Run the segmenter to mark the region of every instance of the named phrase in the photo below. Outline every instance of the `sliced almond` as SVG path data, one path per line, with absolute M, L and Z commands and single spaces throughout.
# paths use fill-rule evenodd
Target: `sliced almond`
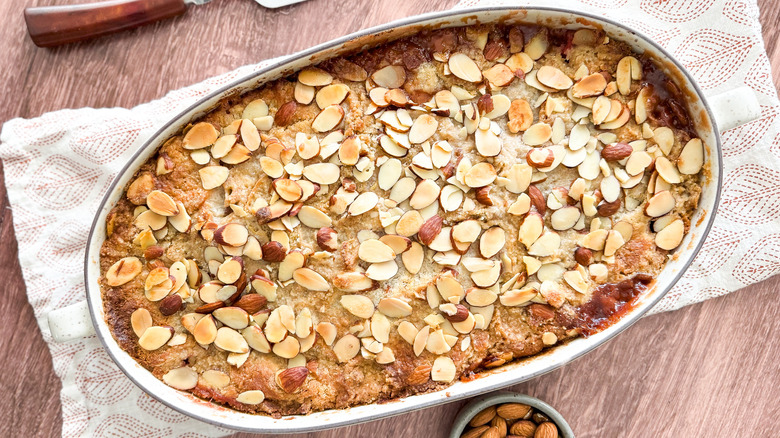
M 324 70 L 316 67 L 309 67 L 300 71 L 298 75 L 298 81 L 306 85 L 314 87 L 324 86 L 330 84 L 333 79 L 332 75 Z
M 649 199 L 645 208 L 645 212 L 648 216 L 655 217 L 664 216 L 675 208 L 676 204 L 676 200 L 670 191 L 666 190 L 658 193 Z
M 396 253 L 386 244 L 376 239 L 368 239 L 361 243 L 358 249 L 358 257 L 362 260 L 369 263 L 379 263 L 392 260 L 396 257 Z
M 330 291 L 330 284 L 318 273 L 308 268 L 298 268 L 293 273 L 293 280 L 301 286 L 309 290 L 316 291 Z
M 162 379 L 165 384 L 179 390 L 188 390 L 194 388 L 198 382 L 198 376 L 197 372 L 188 367 L 183 367 L 172 369 L 162 376 Z
M 450 72 L 460 79 L 465 81 L 474 83 L 482 81 L 482 73 L 477 65 L 468 55 L 461 53 L 455 53 L 450 55 L 448 61 L 448 65 Z
M 246 328 L 250 321 L 249 314 L 244 310 L 238 307 L 223 307 L 215 310 L 212 314 L 218 321 L 227 326 L 236 330 L 240 330 Z
M 403 66 L 390 65 L 378 70 L 371 75 L 372 80 L 379 86 L 390 89 L 397 88 L 401 88 L 406 80 L 406 73 Z
M 264 393 L 260 390 L 249 390 L 241 393 L 236 397 L 236 401 L 243 404 L 252 405 L 256 405 L 261 403 L 264 401 L 265 397 Z
M 482 162 L 471 167 L 465 175 L 464 181 L 467 186 L 474 188 L 486 186 L 494 182 L 497 176 L 496 171 L 492 164 L 486 162 Z
M 278 356 L 287 359 L 291 359 L 298 355 L 300 351 L 300 343 L 295 337 L 289 336 L 283 340 L 278 343 L 274 344 L 272 348 L 272 352 Z
M 360 153 L 363 147 L 362 142 L 359 137 L 351 136 L 343 141 L 339 148 L 338 156 L 342 164 L 351 165 L 357 164 L 360 157 Z
M 596 96 L 602 94 L 607 86 L 607 82 L 604 76 L 599 73 L 595 73 L 586 76 L 573 85 L 572 90 L 573 96 L 577 98 L 584 98 Z
M 331 323 L 327 322 L 321 322 L 317 324 L 315 331 L 322 337 L 322 338 L 326 345 L 332 345 L 337 335 L 337 330 L 335 326 Z
M 436 281 L 436 287 L 442 298 L 446 301 L 456 304 L 465 297 L 465 292 L 459 281 L 450 275 L 445 275 L 440 277 Z
M 263 353 L 267 353 L 271 352 L 271 346 L 267 340 L 260 327 L 252 325 L 248 327 L 241 331 L 242 336 L 246 339 L 248 345 L 253 349 L 259 352 Z
M 314 183 L 326 185 L 333 184 L 339 180 L 340 174 L 340 169 L 336 164 L 330 163 L 316 163 L 304 167 L 303 176 Z
M 377 305 L 377 310 L 388 317 L 396 318 L 405 317 L 411 315 L 412 307 L 406 302 L 398 298 L 394 298 L 382 298 Z
M 504 230 L 499 227 L 492 227 L 483 233 L 480 238 L 479 245 L 480 254 L 485 258 L 489 258 L 497 254 L 505 246 L 506 240 L 506 235 Z
M 429 139 L 435 133 L 438 128 L 438 122 L 435 117 L 427 114 L 423 114 L 418 117 L 415 120 L 409 131 L 409 141 L 414 144 L 422 143 Z
M 366 319 L 371 318 L 374 312 L 374 306 L 372 302 L 368 297 L 360 295 L 343 295 L 340 300 L 340 304 L 348 311 L 357 317 Z
M 343 108 L 339 105 L 329 105 L 318 114 L 312 122 L 312 129 L 317 132 L 327 132 L 336 128 L 341 122 L 345 115 Z
M 554 255 L 556 251 L 560 248 L 561 240 L 560 236 L 554 232 L 545 232 L 532 244 L 528 251 L 529 255 L 537 257 L 545 257 Z
M 205 190 L 211 190 L 220 186 L 227 180 L 229 173 L 229 169 L 222 166 L 207 166 L 198 170 L 202 185 Z
M 349 87 L 344 84 L 331 84 L 320 89 L 316 95 L 316 102 L 319 108 L 323 109 L 331 105 L 338 105 L 344 100 L 349 92 Z
M 192 331 L 195 341 L 202 345 L 207 345 L 212 343 L 216 339 L 217 333 L 217 328 L 214 319 L 211 315 L 206 315 L 196 322 Z
M 431 380 L 439 382 L 451 382 L 455 379 L 457 371 L 456 367 L 452 359 L 443 355 L 442 357 L 437 357 L 434 361 L 433 367 L 431 369 Z
M 413 351 L 416 356 L 420 356 L 426 347 L 430 332 L 430 326 L 426 325 L 420 330 L 416 333 L 413 343 Z
M 413 209 L 420 210 L 432 204 L 438 199 L 440 192 L 440 188 L 436 182 L 431 180 L 426 179 L 421 182 L 416 188 L 410 199 L 409 204 Z
M 573 86 L 573 80 L 567 76 L 564 72 L 557 68 L 549 65 L 544 65 L 537 71 L 537 80 L 544 85 L 557 90 L 566 90 Z
M 360 350 L 360 340 L 353 335 L 347 334 L 338 340 L 333 346 L 333 350 L 339 362 L 342 363 L 346 362 L 357 356 Z
M 158 349 L 165 345 L 171 338 L 174 332 L 172 328 L 167 326 L 153 326 L 146 329 L 140 337 L 138 341 L 139 346 L 144 349 L 149 351 L 153 351 Z
M 185 149 L 192 150 L 204 148 L 213 145 L 217 139 L 219 134 L 215 127 L 211 124 L 206 122 L 200 122 L 190 128 L 185 135 L 182 142 L 182 147 Z
M 693 175 L 698 173 L 702 169 L 704 161 L 704 150 L 702 142 L 700 138 L 694 138 L 687 142 L 683 148 L 677 160 L 678 169 L 681 174 L 688 175 Z
M 402 261 L 406 269 L 409 273 L 413 275 L 418 273 L 421 269 L 424 258 L 424 251 L 423 246 L 416 242 L 412 242 L 410 249 L 402 254 Z
M 565 231 L 575 226 L 581 215 L 578 208 L 572 206 L 568 206 L 559 209 L 552 213 L 550 220 L 551 222 L 552 228 L 558 231 Z
M 482 73 L 485 78 L 495 87 L 504 87 L 509 85 L 514 79 L 516 77 L 514 73 L 508 66 L 499 63 L 494 65 L 490 68 Z
M 672 250 L 679 246 L 684 236 L 685 226 L 681 219 L 677 219 L 669 224 L 656 234 L 655 242 L 658 247 L 665 250 Z
M 529 128 L 523 133 L 523 142 L 530 146 L 536 146 L 541 145 L 550 140 L 552 133 L 552 127 L 548 124 L 542 122 L 529 126 Z
M 485 130 L 479 129 L 475 131 L 475 140 L 476 148 L 480 155 L 487 157 L 492 157 L 500 154 L 502 147 L 501 141 L 497 135 L 492 132 L 492 130 Z
M 120 286 L 134 279 L 143 270 L 143 265 L 139 259 L 135 257 L 125 257 L 114 263 L 105 273 L 105 279 L 107 284 L 112 287 Z
M 371 192 L 364 192 L 357 197 L 348 208 L 348 212 L 350 216 L 357 216 L 365 213 L 375 208 L 379 202 L 379 198 L 375 193 Z

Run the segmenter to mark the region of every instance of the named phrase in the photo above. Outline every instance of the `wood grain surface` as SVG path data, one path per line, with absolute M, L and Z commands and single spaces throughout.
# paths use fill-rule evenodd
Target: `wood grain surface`
M 510 388 L 539 397 L 553 405 L 567 418 L 578 437 L 685 437 L 778 436 L 780 401 L 780 302 L 777 292 L 780 276 L 730 295 L 672 312 L 645 318 L 607 345 L 552 373 Z M 334 1 L 314 0 L 278 10 L 266 10 L 248 0 L 216 0 L 205 6 L 193 7 L 182 17 L 90 42 L 50 50 L 36 48 L 25 34 L 22 10 L 27 6 L 77 3 L 73 0 L 3 0 L 0 4 L 4 24 L 0 29 L 0 69 L 2 76 L 0 123 L 13 117 L 32 117 L 61 108 L 132 106 L 160 97 L 165 93 L 245 64 L 299 50 L 359 29 L 419 13 L 450 8 L 457 0 Z M 0 305 L 0 413 L 0 437 L 61 436 L 60 384 L 26 298 L 4 185 L 0 192 L 0 278 L 4 280 Z M 397 417 L 348 428 L 309 434 L 317 438 L 352 436 L 393 437 L 445 437 L 461 401 Z M 759 0 L 764 36 L 774 72 L 775 85 L 780 83 L 780 11 L 775 0 Z

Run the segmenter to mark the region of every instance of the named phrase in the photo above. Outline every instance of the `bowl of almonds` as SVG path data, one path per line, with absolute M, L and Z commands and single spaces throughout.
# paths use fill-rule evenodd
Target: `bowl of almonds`
M 574 438 L 574 433 L 560 413 L 543 401 L 528 395 L 504 391 L 500 391 L 477 397 L 463 407 L 456 416 L 449 438 Z

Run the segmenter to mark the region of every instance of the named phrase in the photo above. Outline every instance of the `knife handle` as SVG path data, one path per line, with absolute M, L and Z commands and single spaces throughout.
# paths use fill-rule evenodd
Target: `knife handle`
M 80 41 L 128 29 L 183 14 L 186 10 L 185 0 L 111 0 L 90 4 L 26 8 L 24 14 L 30 36 L 35 44 L 40 47 L 51 47 Z

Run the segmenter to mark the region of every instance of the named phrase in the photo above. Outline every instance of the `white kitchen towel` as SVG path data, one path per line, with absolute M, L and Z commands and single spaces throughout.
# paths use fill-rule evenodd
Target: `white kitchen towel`
M 65 343 L 53 343 L 46 320 L 50 311 L 85 300 L 82 271 L 85 243 L 93 215 L 107 187 L 133 152 L 166 121 L 206 94 L 265 65 L 260 62 L 170 93 L 162 99 L 132 108 L 61 110 L 33 119 L 16 119 L 6 122 L 0 134 L 0 155 L 5 167 L 5 181 L 12 209 L 21 265 L 29 299 L 52 354 L 55 372 L 62 380 L 63 436 L 99 436 L 201 437 L 225 435 L 230 431 L 205 425 L 157 403 L 132 384 L 111 361 L 95 336 Z M 696 260 L 680 282 L 653 311 L 666 311 L 728 293 L 780 273 L 780 106 L 763 43 L 756 0 L 565 0 L 539 2 L 466 0 L 457 6 L 522 5 L 539 4 L 579 9 L 627 23 L 662 44 L 691 71 L 707 94 L 714 94 L 747 84 L 757 92 L 762 109 L 761 119 L 724 133 L 725 167 L 723 195 L 716 222 Z

